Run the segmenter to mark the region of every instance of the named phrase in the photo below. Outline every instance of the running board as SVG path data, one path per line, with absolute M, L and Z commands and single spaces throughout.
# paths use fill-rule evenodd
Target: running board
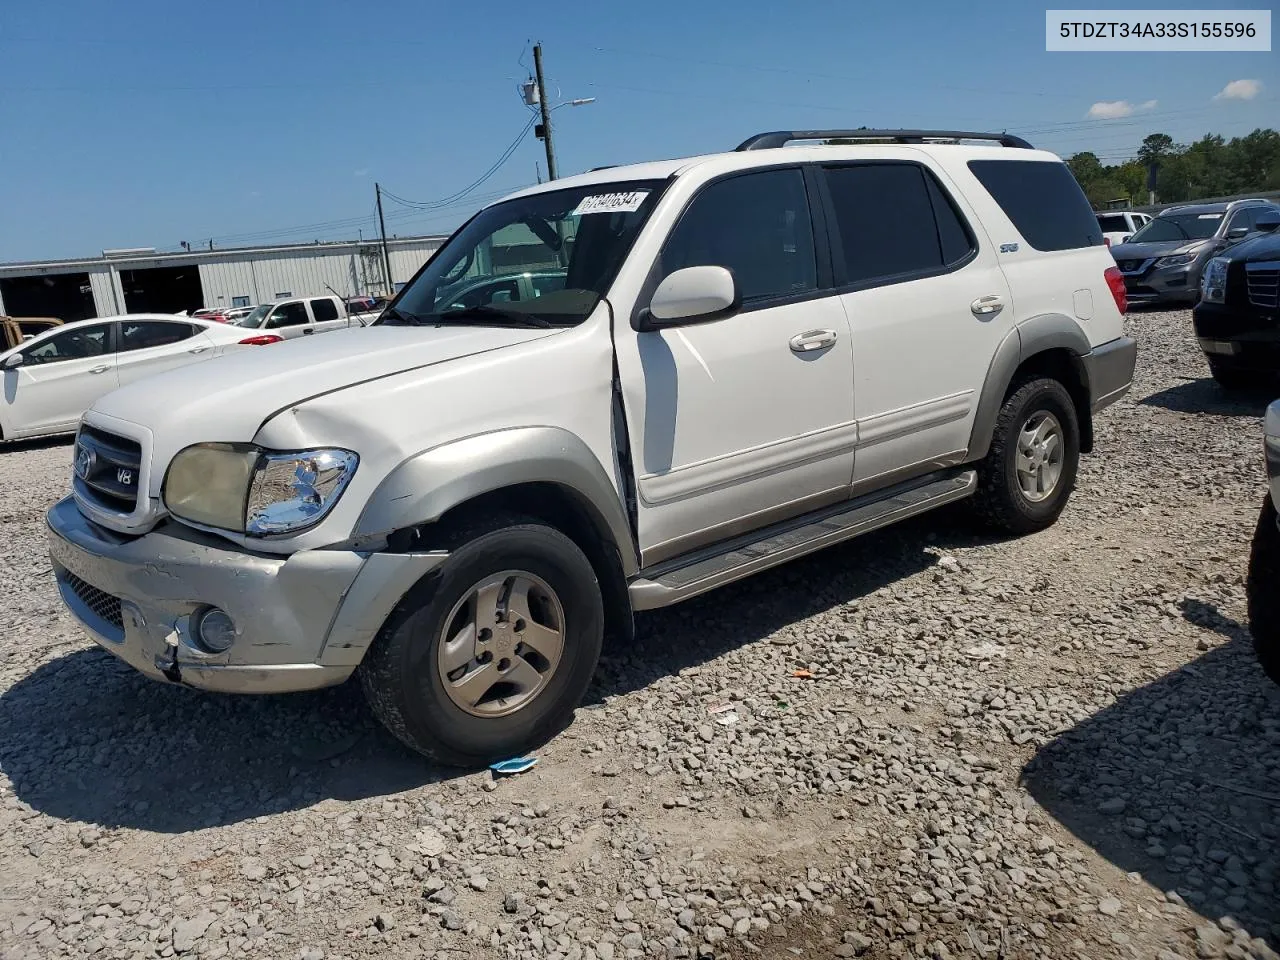
M 941 477 L 937 475 L 891 488 L 771 527 L 683 558 L 678 558 L 646 570 L 628 586 L 631 605 L 637 611 L 671 605 L 775 566 L 972 495 L 977 487 L 976 473 L 971 469 Z

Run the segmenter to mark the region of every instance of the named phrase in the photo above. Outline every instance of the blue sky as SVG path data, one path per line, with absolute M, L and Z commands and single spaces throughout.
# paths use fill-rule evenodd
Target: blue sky
M 0 17 L 0 261 L 95 255 L 105 247 L 148 246 L 164 249 L 215 238 L 218 246 L 371 235 L 374 180 L 401 197 L 425 202 L 452 195 L 482 174 L 513 141 L 528 116 L 516 88 L 533 64 L 526 43 L 541 40 L 554 97 L 597 97 L 595 104 L 556 111 L 555 133 L 561 175 L 600 165 L 729 149 L 754 131 L 832 126 L 936 127 L 1009 130 L 1062 154 L 1090 148 L 1106 159 L 1130 156 L 1145 134 L 1160 130 L 1186 142 L 1212 131 L 1229 137 L 1280 123 L 1280 55 L 1272 53 L 1046 53 L 1043 5 L 1014 2 L 817 3 L 746 0 L 717 5 L 659 0 L 643 4 L 347 2 L 332 0 L 220 0 L 214 3 L 60 1 L 38 4 L 14 1 Z M 432 212 L 387 204 L 389 234 L 447 232 L 494 191 L 533 182 L 543 146 L 529 134 L 502 168 L 467 200 Z M 1262 84 L 1252 99 L 1213 99 L 1230 82 L 1246 78 Z

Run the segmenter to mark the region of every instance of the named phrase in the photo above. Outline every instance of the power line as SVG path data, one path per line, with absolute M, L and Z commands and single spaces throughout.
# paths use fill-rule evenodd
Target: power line
M 511 142 L 498 159 L 484 174 L 458 192 L 441 200 L 429 201 L 413 201 L 402 198 L 384 189 L 381 193 L 388 198 L 405 206 L 420 209 L 434 209 L 461 199 L 493 176 L 514 153 L 525 136 L 534 124 L 536 117 L 531 116 L 521 129 L 516 138 Z

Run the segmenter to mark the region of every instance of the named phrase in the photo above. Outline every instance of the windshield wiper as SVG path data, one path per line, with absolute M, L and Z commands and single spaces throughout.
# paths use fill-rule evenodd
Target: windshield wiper
M 447 311 L 418 319 L 443 325 L 458 323 L 475 323 L 479 325 L 504 322 L 522 326 L 537 328 L 549 328 L 553 325 L 543 318 L 518 311 L 505 309 L 489 305 L 479 305 L 457 310 Z
M 381 324 L 385 317 L 405 325 L 419 325 L 424 322 L 424 318 L 414 314 L 410 314 L 400 310 L 392 306 L 387 306 L 373 323 Z

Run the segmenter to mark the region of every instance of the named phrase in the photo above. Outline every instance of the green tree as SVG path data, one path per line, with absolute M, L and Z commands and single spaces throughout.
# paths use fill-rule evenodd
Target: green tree
M 1089 185 L 1103 174 L 1103 167 L 1096 154 L 1087 151 L 1075 154 L 1067 159 L 1066 163 L 1080 185 L 1087 192 Z
M 1152 133 L 1145 138 L 1137 153 L 1138 159 L 1145 164 L 1153 160 L 1159 160 L 1175 151 L 1175 145 L 1173 140 L 1169 135 L 1162 133 Z

